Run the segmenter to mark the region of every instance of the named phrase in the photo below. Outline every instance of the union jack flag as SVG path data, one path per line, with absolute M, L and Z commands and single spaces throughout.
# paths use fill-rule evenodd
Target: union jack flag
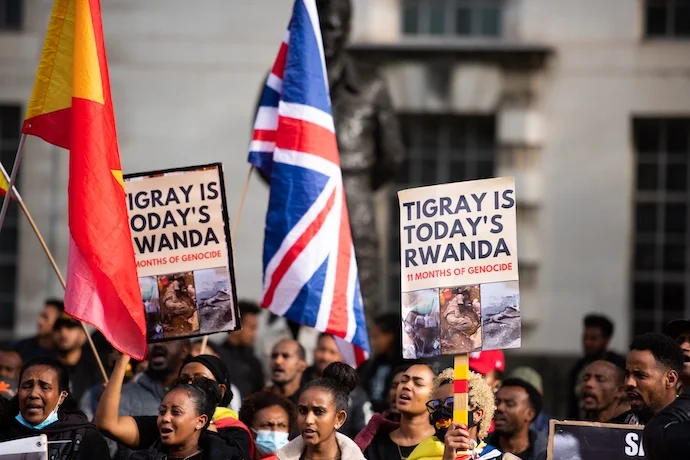
M 270 195 L 266 221 L 263 260 L 264 277 L 262 306 L 279 315 L 335 336 L 345 360 L 356 367 L 367 357 L 369 348 L 361 294 L 332 115 L 323 48 L 315 0 L 295 0 L 293 15 L 261 97 L 250 148 L 249 161 L 270 179 Z

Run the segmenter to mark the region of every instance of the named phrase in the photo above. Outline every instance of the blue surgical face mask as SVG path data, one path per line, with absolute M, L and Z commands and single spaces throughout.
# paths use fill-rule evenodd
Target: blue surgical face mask
M 40 430 L 58 421 L 58 410 L 60 406 L 60 400 L 59 398 L 56 407 L 50 413 L 43 422 L 36 425 L 32 425 L 25 420 L 20 411 L 15 418 L 19 423 L 28 428 L 35 430 Z M 67 393 L 61 393 L 61 397 L 66 397 Z
M 264 430 L 256 431 L 255 445 L 262 455 L 267 455 L 274 454 L 283 447 L 289 443 L 289 434 L 285 432 Z

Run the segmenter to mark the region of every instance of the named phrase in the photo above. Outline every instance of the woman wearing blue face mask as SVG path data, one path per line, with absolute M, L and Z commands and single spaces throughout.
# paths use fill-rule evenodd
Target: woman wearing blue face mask
M 274 454 L 289 442 L 289 434 L 294 429 L 296 421 L 296 409 L 293 403 L 281 395 L 271 392 L 263 391 L 252 394 L 243 400 L 241 409 L 239 413 L 239 419 L 250 428 L 255 442 L 255 456 L 253 460 L 271 460 L 277 458 Z
M 0 441 L 37 436 L 43 434 L 47 435 L 49 443 L 48 457 L 69 460 L 76 460 L 98 458 L 109 458 L 109 451 L 105 440 L 94 425 L 89 422 L 69 393 L 69 378 L 66 368 L 56 359 L 47 357 L 39 357 L 28 362 L 21 370 L 17 395 L 10 401 L 10 405 L 0 424 Z

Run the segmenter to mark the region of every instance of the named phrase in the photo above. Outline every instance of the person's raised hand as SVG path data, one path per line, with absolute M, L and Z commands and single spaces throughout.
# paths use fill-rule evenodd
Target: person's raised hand
M 444 438 L 444 446 L 445 444 L 443 460 L 455 460 L 458 455 L 465 451 L 468 451 L 473 448 L 469 433 L 465 426 L 454 422 L 452 422 Z

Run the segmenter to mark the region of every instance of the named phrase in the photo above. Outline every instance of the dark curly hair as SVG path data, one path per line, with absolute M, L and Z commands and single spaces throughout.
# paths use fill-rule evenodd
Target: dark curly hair
M 292 432 L 296 424 L 296 407 L 292 402 L 285 397 L 269 390 L 264 390 L 252 394 L 243 399 L 239 414 L 239 420 L 243 422 L 246 426 L 251 427 L 255 416 L 258 412 L 269 407 L 277 406 L 282 408 L 288 414 L 288 432 Z
M 649 332 L 636 337 L 630 346 L 630 350 L 649 351 L 653 356 L 658 364 L 668 370 L 675 370 L 678 374 L 682 373 L 684 361 L 683 352 L 680 347 L 673 338 L 663 334 Z
M 305 387 L 305 391 L 310 388 L 316 387 L 324 389 L 330 392 L 334 399 L 337 411 L 346 410 L 349 404 L 349 393 L 355 389 L 359 381 L 357 372 L 349 365 L 339 362 L 335 362 L 328 365 L 324 370 L 321 378 L 312 381 Z

